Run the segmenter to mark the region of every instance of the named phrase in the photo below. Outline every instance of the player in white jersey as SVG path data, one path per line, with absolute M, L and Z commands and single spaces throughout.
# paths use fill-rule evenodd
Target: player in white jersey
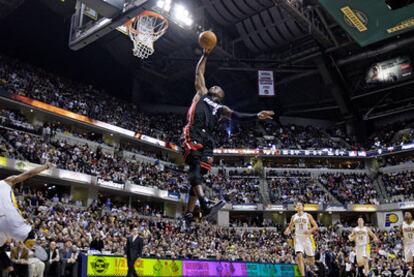
M 369 265 L 370 247 L 371 249 L 370 240 L 371 237 L 374 241 L 374 242 L 379 243 L 379 240 L 369 227 L 364 226 L 364 220 L 361 216 L 358 219 L 358 226 L 354 228 L 349 236 L 350 241 L 355 241 L 355 246 L 356 258 L 358 269 L 363 267 L 363 274 L 368 277 L 369 269 Z
M 44 165 L 39 166 L 21 174 L 12 176 L 0 181 L 0 247 L 4 245 L 7 240 L 13 239 L 24 242 L 28 248 L 32 248 L 35 243 L 35 233 L 32 228 L 25 220 L 20 213 L 16 199 L 13 192 L 13 187 L 17 184 L 37 175 L 51 167 L 49 163 Z
M 304 211 L 304 207 L 302 203 L 296 203 L 296 207 L 297 213 L 292 216 L 289 226 L 286 229 L 284 233 L 287 237 L 293 230 L 295 230 L 294 241 L 294 245 L 296 254 L 296 258 L 299 269 L 302 276 L 305 276 L 305 265 L 303 255 L 306 253 L 307 265 L 311 266 L 315 266 L 315 253 L 316 247 L 315 242 L 313 238 L 313 234 L 318 230 L 318 226 L 316 222 L 312 216 Z
M 405 212 L 404 215 L 404 220 L 402 225 L 401 230 L 403 236 L 404 254 L 406 263 L 408 263 L 409 267 L 413 267 L 414 246 L 414 223 L 411 212 Z

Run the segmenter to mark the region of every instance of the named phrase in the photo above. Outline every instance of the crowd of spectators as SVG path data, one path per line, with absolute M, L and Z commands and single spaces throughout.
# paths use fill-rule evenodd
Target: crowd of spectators
M 105 203 L 97 201 L 87 208 L 81 208 L 63 204 L 59 201 L 53 201 L 46 197 L 39 191 L 35 193 L 23 189 L 17 195 L 24 216 L 36 227 L 39 243 L 51 253 L 50 258 L 43 267 L 39 266 L 38 270 L 46 270 L 46 276 L 73 276 L 79 265 L 79 254 L 97 250 L 102 252 L 123 255 L 131 227 L 139 227 L 139 236 L 144 239 L 143 257 L 194 259 L 205 259 L 283 263 L 294 263 L 293 243 L 291 238 L 282 235 L 283 227 L 273 223 L 269 228 L 223 227 L 197 222 L 193 223 L 189 229 L 184 230 L 178 221 L 157 216 L 143 216 L 142 210 L 131 209 L 124 205 L 108 207 Z M 330 227 L 321 226 L 315 236 L 317 248 L 316 257 L 317 272 L 322 276 L 350 276 L 355 270 L 355 252 L 352 244 L 348 238 L 351 228 L 346 223 L 337 223 Z M 382 244 L 374 246 L 371 252 L 371 270 L 378 276 L 405 276 L 407 269 L 402 257 L 402 243 L 397 230 L 381 231 L 374 229 Z M 12 243 L 11 249 L 18 247 L 18 243 Z M 269 226 L 269 222 L 263 223 Z M 398 275 L 402 271 L 404 275 Z
M 54 140 L 46 141 L 40 136 L 15 130 L 0 129 L 0 135 L 7 140 L 8 144 L 3 146 L 3 154 L 10 158 L 19 158 L 19 153 L 27 160 L 31 162 L 40 164 L 48 161 L 53 163 L 59 168 L 95 176 L 105 181 L 111 181 L 119 183 L 124 183 L 129 181 L 139 185 L 154 187 L 176 193 L 186 191 L 187 185 L 186 177 L 182 171 L 171 169 L 158 163 L 152 163 L 129 159 L 124 159 L 120 153 L 111 154 L 105 152 L 99 147 L 94 150 L 87 144 L 80 145 L 70 144 L 65 141 Z
M 333 196 L 337 198 L 340 202 L 350 204 L 379 204 L 378 192 L 374 186 L 372 179 L 365 174 L 352 174 L 336 173 L 334 174 L 324 174 L 319 176 L 319 182 L 328 189 Z
M 255 204 L 263 202 L 260 192 L 260 182 L 258 178 L 240 177 L 227 177 L 221 173 L 216 175 L 210 175 L 205 178 L 205 182 L 206 186 L 212 189 L 216 196 L 220 199 L 225 199 L 233 204 Z
M 414 123 L 411 119 L 407 121 L 403 121 L 395 122 L 376 128 L 375 132 L 370 137 L 368 145 L 372 148 L 385 148 L 387 147 L 410 143 L 414 141 Z
M 274 177 L 267 180 L 267 182 L 269 189 L 269 195 L 271 203 L 278 204 L 293 204 L 299 201 L 303 203 L 321 204 L 322 205 L 331 202 L 328 194 L 317 184 L 316 180 L 309 177 L 286 177 Z
M 19 94 L 105 122 L 163 140 L 179 143 L 182 129 L 185 124 L 185 115 L 163 113 L 159 114 L 149 114 L 139 111 L 138 107 L 133 103 L 121 100 L 91 86 L 82 84 L 67 80 L 30 65 L 2 56 L 0 56 L 0 85 L 13 93 Z M 321 129 L 311 126 L 304 127 L 290 124 L 281 126 L 273 122 L 254 122 L 246 124 L 225 123 L 215 134 L 219 147 L 243 148 L 274 147 L 281 149 L 310 149 L 329 148 L 342 149 L 350 147 L 341 139 L 334 139 L 327 133 Z
M 398 202 L 410 200 L 414 200 L 414 171 L 406 171 L 403 172 L 386 173 L 382 175 L 382 179 L 383 185 L 386 191 L 392 202 Z

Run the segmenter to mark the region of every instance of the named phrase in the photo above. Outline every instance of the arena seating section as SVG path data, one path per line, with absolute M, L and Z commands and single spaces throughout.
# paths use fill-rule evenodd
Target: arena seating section
M 103 203 L 96 202 L 87 209 L 61 195 L 51 200 L 40 192 L 21 191 L 18 195 L 26 216 L 39 227 L 41 238 L 46 247 L 52 239 L 61 245 L 69 239 L 81 250 L 88 250 L 94 233 L 101 233 L 105 243 L 105 249 L 113 253 L 123 254 L 127 227 L 132 221 L 138 222 L 148 240 L 144 252 L 145 256 L 202 259 L 207 258 L 267 262 L 294 262 L 288 244 L 281 234 L 280 227 L 264 222 L 256 225 L 272 227 L 263 231 L 217 227 L 212 225 L 194 224 L 190 233 L 183 232 L 178 221 L 161 217 L 163 212 L 154 207 L 130 210 L 125 206 L 108 207 Z M 104 143 L 102 139 L 91 132 L 79 133 L 65 126 L 52 124 L 34 127 L 23 114 L 11 109 L 1 109 L 0 114 L 0 156 L 41 164 L 50 159 L 58 168 L 89 174 L 105 180 L 122 183 L 129 182 L 144 186 L 149 186 L 179 194 L 187 191 L 188 185 L 185 172 L 172 165 L 166 166 L 126 157 L 122 151 Z M 414 171 L 384 173 L 379 176 L 372 176 L 360 170 L 340 171 L 321 169 L 318 174 L 297 170 L 288 169 L 284 171 L 270 170 L 263 177 L 251 170 L 228 170 L 205 178 L 207 187 L 216 198 L 226 198 L 231 204 L 291 204 L 298 200 L 306 203 L 327 204 L 376 204 L 384 202 L 394 202 L 408 199 L 413 200 Z M 80 114 L 147 135 L 179 144 L 185 116 L 172 114 L 148 114 L 139 111 L 136 105 L 112 97 L 88 85 L 79 84 L 0 55 L 0 86 L 13 93 L 27 96 Z M 338 149 L 371 149 L 382 146 L 390 146 L 413 141 L 414 133 L 411 122 L 388 125 L 372 134 L 368 145 L 361 146 L 345 136 L 343 130 L 334 128 L 325 130 L 309 126 L 286 125 L 282 126 L 275 123 L 252 123 L 234 126 L 224 121 L 222 130 L 217 131 L 218 145 L 230 148 L 276 147 L 285 149 L 318 149 L 328 147 Z M 316 238 L 319 248 L 335 253 L 338 268 L 344 267 L 351 245 L 348 241 L 349 226 L 338 224 L 329 228 L 322 227 Z M 373 262 L 381 271 L 402 269 L 402 258 L 396 254 L 401 241 L 391 233 L 380 232 L 382 244 L 381 249 L 374 249 Z M 395 160 L 388 158 L 383 161 L 382 166 L 412 163 L 410 159 Z M 123 150 L 155 158 L 156 154 L 129 146 Z M 63 133 L 83 139 L 84 144 L 58 136 Z M 384 193 L 380 192 L 382 186 Z

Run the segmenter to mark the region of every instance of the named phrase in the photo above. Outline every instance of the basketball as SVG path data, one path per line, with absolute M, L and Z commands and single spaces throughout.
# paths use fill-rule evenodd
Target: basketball
M 201 33 L 199 37 L 199 42 L 200 46 L 204 49 L 210 50 L 214 48 L 216 46 L 217 42 L 217 37 L 214 32 L 210 31 L 205 31 Z

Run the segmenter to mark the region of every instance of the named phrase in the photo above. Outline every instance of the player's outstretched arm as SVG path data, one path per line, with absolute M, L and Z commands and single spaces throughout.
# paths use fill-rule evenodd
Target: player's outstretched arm
M 27 171 L 18 175 L 10 176 L 4 180 L 6 183 L 13 187 L 15 185 L 28 179 L 33 177 L 50 168 L 51 168 L 51 164 L 49 163 L 45 163 L 47 164 L 42 165 Z
M 348 237 L 348 238 L 350 241 L 354 241 L 356 236 L 355 232 L 353 229 L 351 233 Z
M 379 243 L 380 241 L 374 232 L 369 228 L 368 227 L 368 232 L 369 236 L 373 239 L 374 242 Z
M 195 88 L 197 93 L 193 100 L 194 101 L 198 101 L 199 99 L 200 98 L 208 93 L 208 90 L 205 83 L 205 76 L 204 78 L 206 64 L 207 58 L 208 55 L 211 50 L 204 50 L 204 52 L 197 65 L 195 75 Z
M 273 117 L 275 113 L 272 111 L 262 111 L 258 113 L 243 113 L 233 110 L 226 106 L 223 106 L 223 112 L 222 116 L 229 119 L 233 120 L 233 119 L 241 121 L 247 121 L 259 119 L 262 120 L 273 119 Z
M 294 226 L 293 217 L 292 217 L 290 222 L 287 228 L 285 229 L 284 234 L 284 235 L 288 236 L 294 228 Z

